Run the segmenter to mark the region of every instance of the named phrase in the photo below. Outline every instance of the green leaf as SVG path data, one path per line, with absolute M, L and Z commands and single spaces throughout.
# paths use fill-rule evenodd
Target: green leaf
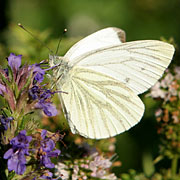
M 13 171 L 11 171 L 8 176 L 8 180 L 12 180 L 14 178 L 15 174 L 15 172 Z
M 11 82 L 14 81 L 13 74 L 11 67 L 8 65 L 7 64 L 8 72 L 8 76 Z
M 145 152 L 143 155 L 143 169 L 146 176 L 148 177 L 152 176 L 155 171 L 155 169 L 153 161 L 152 154 L 149 152 Z
M 19 92 L 18 87 L 16 83 L 14 83 L 14 90 L 15 98 L 16 100 L 19 96 L 20 90 Z
M 10 86 L 11 84 L 8 80 L 4 75 L 5 74 L 0 73 L 0 78 L 5 84 L 6 85 Z
M 12 116 L 11 111 L 7 108 L 3 108 L 2 110 L 2 114 L 7 117 L 8 117 Z

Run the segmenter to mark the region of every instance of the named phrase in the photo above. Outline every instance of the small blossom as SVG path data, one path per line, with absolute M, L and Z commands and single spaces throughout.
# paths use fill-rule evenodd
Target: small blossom
M 29 144 L 32 139 L 32 137 L 30 136 L 26 136 L 26 132 L 27 131 L 23 130 L 14 138 L 10 141 L 10 143 L 12 146 L 12 148 L 7 151 L 4 155 L 4 159 L 8 159 L 8 170 L 10 171 L 14 170 L 16 174 L 22 174 L 24 173 L 26 168 L 25 163 L 26 165 L 26 160 L 25 155 L 29 155 L 29 151 L 28 153 L 29 148 Z
M 167 88 L 172 81 L 173 81 L 174 77 L 171 73 L 168 73 L 162 81 L 161 79 L 161 85 L 163 88 Z
M 40 109 L 42 109 L 44 113 L 48 116 L 56 116 L 57 114 L 57 110 L 56 108 L 50 101 L 51 96 L 55 93 L 57 92 L 53 92 L 50 90 L 46 89 L 42 89 L 42 88 L 37 86 L 33 86 L 29 91 L 29 95 L 33 100 L 37 100 L 39 101 L 35 104 L 35 108 Z
M 22 55 L 15 56 L 17 55 L 14 54 L 12 52 L 8 58 L 8 63 L 12 70 L 16 72 L 18 71 L 21 65 L 21 59 Z
M 33 83 L 39 82 L 37 83 L 41 83 L 43 81 L 46 70 L 47 71 L 54 68 L 55 66 L 45 69 L 43 69 L 42 70 L 41 65 L 45 62 L 43 61 L 41 62 L 37 64 L 37 63 L 30 66 L 29 65 L 29 69 L 32 69 L 33 71 L 34 76 L 35 74 L 34 79 L 35 82 Z
M 72 164 L 67 163 L 67 165 L 66 165 L 62 163 L 58 163 L 55 167 L 55 175 L 61 177 L 61 173 L 64 177 L 67 177 L 63 179 L 70 179 L 74 180 L 79 179 L 97 179 L 95 178 L 101 179 L 114 180 L 118 178 L 113 174 L 109 173 L 109 168 L 111 167 L 112 163 L 109 159 L 107 159 L 97 154 L 99 153 L 95 153 L 89 156 L 88 159 L 79 159 L 81 160 L 76 159 Z
M 165 98 L 166 94 L 166 92 L 165 91 L 161 89 L 161 84 L 162 83 L 158 82 L 151 88 L 150 96 L 151 94 L 151 97 L 156 98 L 160 97 L 161 98 Z
M 53 140 L 49 138 L 46 138 L 46 135 L 47 131 L 45 130 L 43 130 L 41 134 L 42 139 L 41 143 L 41 147 L 39 149 L 38 154 L 40 162 L 40 164 L 48 168 L 54 168 L 54 164 L 52 163 L 50 159 L 51 157 L 55 157 L 59 156 L 60 152 L 61 151 L 57 149 L 53 151 L 54 147 L 55 149 L 55 144 Z
M 7 90 L 5 86 L 1 84 L 0 85 L 0 95 L 4 95 L 2 94 L 7 93 Z
M 29 70 L 32 70 L 34 75 L 36 76 L 34 76 L 35 84 L 37 82 L 41 83 L 43 81 L 45 73 L 45 70 L 41 69 L 40 64 L 34 64 L 30 66 L 29 65 Z
M 52 178 L 53 174 L 51 172 L 47 172 L 39 178 L 42 178 L 40 179 L 52 180 Z
M 29 96 L 33 99 L 31 100 L 35 100 L 38 99 L 40 91 L 39 87 L 35 85 L 35 86 L 32 87 L 29 91 Z
M 57 110 L 55 106 L 53 105 L 51 104 L 53 103 L 37 103 L 39 104 L 35 107 L 39 107 L 38 106 L 42 109 L 43 109 L 43 111 L 46 115 L 51 117 L 52 116 L 56 116 L 57 114 Z
M 163 112 L 162 109 L 158 108 L 160 109 L 156 110 L 155 115 L 156 117 L 161 116 Z
M 60 162 L 59 163 L 55 165 L 55 176 L 57 177 L 61 177 L 62 180 L 66 180 L 69 179 L 69 172 L 65 169 L 69 169 L 67 168 L 69 167 L 64 164 Z
M 0 119 L 1 121 L 1 125 L 2 125 L 4 130 L 6 131 L 10 126 L 10 123 L 13 119 L 13 117 L 4 117 L 3 115 Z

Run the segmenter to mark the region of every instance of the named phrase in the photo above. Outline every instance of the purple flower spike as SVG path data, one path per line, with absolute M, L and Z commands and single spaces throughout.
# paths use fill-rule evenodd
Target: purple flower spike
M 53 140 L 49 138 L 46 138 L 46 134 L 48 132 L 45 130 L 43 130 L 41 134 L 42 139 L 41 144 L 41 146 L 39 150 L 40 162 L 40 164 L 48 168 L 54 168 L 54 164 L 51 162 L 50 158 L 52 157 L 56 157 L 60 154 L 60 150 L 57 149 L 53 151 L 54 147 L 55 149 L 55 144 Z
M 24 173 L 26 168 L 25 163 L 26 165 L 26 160 L 25 155 L 29 155 L 29 151 L 28 153 L 29 148 L 29 144 L 32 139 L 32 137 L 30 136 L 26 136 L 26 130 L 23 130 L 14 138 L 10 141 L 10 143 L 12 146 L 4 155 L 4 159 L 8 159 L 8 170 L 10 171 L 14 170 L 16 174 L 22 174 Z
M 12 70 L 15 71 L 13 70 L 17 71 L 21 65 L 21 59 L 22 55 L 15 56 L 17 55 L 14 54 L 12 52 L 8 58 L 8 63 Z

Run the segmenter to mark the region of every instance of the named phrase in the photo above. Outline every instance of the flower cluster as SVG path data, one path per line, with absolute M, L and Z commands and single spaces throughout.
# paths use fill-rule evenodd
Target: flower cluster
M 12 177 L 18 179 L 16 175 L 24 175 L 24 178 L 29 177 L 36 179 L 53 179 L 52 174 L 47 168 L 53 169 L 54 165 L 51 161 L 51 157 L 58 157 L 60 154 L 60 150 L 55 149 L 56 140 L 54 140 L 54 135 L 51 136 L 47 135 L 47 130 L 42 130 L 39 136 L 36 135 L 40 133 L 37 131 L 38 125 L 34 124 L 34 128 L 26 128 L 29 127 L 27 124 L 33 123 L 33 119 L 29 118 L 29 114 L 33 112 L 37 109 L 42 109 L 44 113 L 48 116 L 54 116 L 58 113 L 56 107 L 52 104 L 51 99 L 56 92 L 46 88 L 46 84 L 41 85 L 44 78 L 45 72 L 52 68 L 43 69 L 43 60 L 40 64 L 27 65 L 21 66 L 21 61 L 22 55 L 15 56 L 12 52 L 8 58 L 8 67 L 4 69 L 0 67 L 0 94 L 4 99 L 7 103 L 8 106 L 2 108 L 0 118 L 0 130 L 1 134 L 0 141 L 0 149 L 4 151 L 3 157 L 0 157 L 2 159 L 7 160 L 7 167 Z
M 51 96 L 55 93 L 57 92 L 54 92 L 48 89 L 44 89 L 40 86 L 34 85 L 29 91 L 29 96 L 33 101 L 37 101 L 36 105 L 35 103 L 35 108 L 40 109 L 42 109 L 44 113 L 48 116 L 56 116 L 57 114 L 57 110 L 56 108 L 50 101 Z
M 168 157 L 172 159 L 175 155 L 180 153 L 180 111 L 179 107 L 180 101 L 180 67 L 175 67 L 172 71 L 168 70 L 166 71 L 166 75 L 158 82 L 156 84 L 151 90 L 150 94 L 154 99 L 161 100 L 161 108 L 158 108 L 155 114 L 158 124 L 158 132 L 161 136 L 162 142 L 162 144 L 160 148 L 161 154 Z
M 179 87 L 178 82 L 180 78 L 180 67 L 176 67 L 174 70 L 174 74 L 166 70 L 166 74 L 164 78 L 160 81 L 157 82 L 151 89 L 150 96 L 153 98 L 159 98 L 164 99 L 165 102 L 169 101 L 173 101 L 176 96 L 180 97 L 180 94 L 178 94 L 178 89 Z
M 60 177 L 64 180 L 69 179 L 76 180 L 80 179 L 84 180 L 89 179 L 100 179 L 113 180 L 117 180 L 118 178 L 113 173 L 109 173 L 109 168 L 111 167 L 112 163 L 109 159 L 106 159 L 102 156 L 97 153 L 95 153 L 90 156 L 82 159 L 78 159 L 74 160 L 74 162 L 65 161 L 63 162 L 64 163 L 60 162 L 55 166 L 56 173 L 54 174 L 58 177 Z
M 4 97 L 8 103 L 11 110 L 19 114 L 23 112 L 25 114 L 26 114 L 36 108 L 42 109 L 45 113 L 46 115 L 51 116 L 55 116 L 57 113 L 55 106 L 51 104 L 50 97 L 55 93 L 50 91 L 52 90 L 44 90 L 40 87 L 40 83 L 42 82 L 44 78 L 45 72 L 51 69 L 52 68 L 42 69 L 41 67 L 43 64 L 43 60 L 41 63 L 37 64 L 29 65 L 25 65 L 21 67 L 21 61 L 22 55 L 15 56 L 12 52 L 8 58 L 8 68 L 4 69 L 0 68 L 0 95 L 4 96 Z M 52 111 L 51 113 L 49 112 Z
M 37 158 L 39 161 L 41 166 L 45 166 L 47 168 L 54 168 L 54 164 L 51 162 L 50 157 L 58 157 L 60 153 L 60 149 L 59 151 L 58 149 L 54 150 L 55 146 L 54 140 L 48 137 L 46 137 L 47 132 L 46 130 L 42 130 L 41 135 L 40 147 L 38 149 L 37 154 Z
M 26 132 L 27 131 L 23 130 L 14 138 L 10 141 L 10 143 L 12 146 L 4 155 L 4 159 L 8 159 L 8 170 L 10 171 L 14 170 L 16 174 L 23 174 L 25 172 L 26 168 L 25 163 L 26 165 L 26 160 L 25 155 L 28 156 L 29 154 L 29 144 L 32 139 L 32 137 L 30 136 L 26 136 Z
M 34 168 L 36 166 L 34 169 L 34 173 L 36 176 L 36 171 L 40 172 L 39 171 L 40 168 L 43 175 L 44 173 L 43 177 L 45 177 L 45 174 L 49 177 L 51 175 L 50 171 L 48 174 L 50 175 L 47 175 L 47 168 L 54 168 L 54 164 L 52 163 L 50 158 L 53 157 L 58 157 L 60 154 L 60 150 L 56 149 L 55 148 L 55 142 L 53 136 L 49 137 L 46 137 L 47 131 L 42 129 L 40 139 L 37 135 L 33 134 L 30 136 L 26 136 L 26 130 L 23 130 L 19 132 L 19 134 L 10 141 L 11 148 L 4 154 L 4 159 L 8 159 L 8 170 L 10 171 L 14 170 L 16 174 L 20 175 L 24 173 L 26 169 L 26 165 L 30 162 L 32 163 L 30 164 L 34 164 Z M 26 160 L 29 155 L 28 162 Z M 33 176 L 32 172 L 30 172 L 32 176 Z M 32 158 L 33 160 L 35 162 L 32 162 Z

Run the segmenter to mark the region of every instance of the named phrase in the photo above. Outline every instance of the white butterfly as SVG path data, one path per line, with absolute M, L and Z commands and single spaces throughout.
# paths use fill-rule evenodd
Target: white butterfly
M 77 133 L 88 138 L 100 139 L 114 136 L 127 130 L 139 122 L 143 115 L 144 111 L 144 105 L 138 95 L 144 92 L 156 83 L 170 63 L 174 53 L 174 47 L 167 43 L 155 40 L 147 40 L 128 42 L 125 43 L 125 32 L 119 28 L 110 28 L 103 29 L 92 34 L 83 39 L 70 48 L 64 57 L 50 55 L 50 65 L 53 66 L 59 64 L 58 68 L 54 71 L 54 75 L 57 79 L 57 88 L 67 93 L 61 93 L 60 98 L 64 111 L 72 132 Z

